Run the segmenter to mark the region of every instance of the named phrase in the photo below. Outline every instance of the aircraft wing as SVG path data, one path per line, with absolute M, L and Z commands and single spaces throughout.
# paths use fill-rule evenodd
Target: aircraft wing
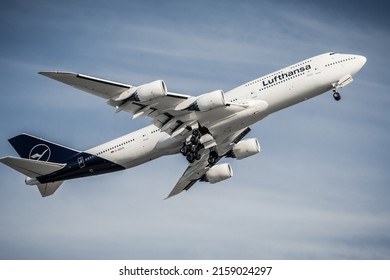
M 63 72 L 53 71 L 51 72 L 38 72 L 42 75 L 53 79 L 74 87 L 78 89 L 105 99 L 107 100 L 107 104 L 116 108 L 117 112 L 124 111 L 131 113 L 134 118 L 142 116 L 147 116 L 151 118 L 153 123 L 164 131 L 171 135 L 175 131 L 178 133 L 182 132 L 185 127 L 190 126 L 196 121 L 194 117 L 188 117 L 189 111 L 184 111 L 177 106 L 182 103 L 186 104 L 191 101 L 194 97 L 177 93 L 167 92 L 164 81 L 157 81 L 137 87 L 130 85 L 102 79 L 81 74 L 69 72 Z M 137 100 L 134 93 L 140 89 L 146 87 L 152 91 L 159 86 L 163 88 L 164 94 L 150 100 Z M 181 116 L 187 116 L 182 119 Z
M 168 92 L 165 84 L 161 79 L 153 82 L 138 86 L 134 86 L 71 72 L 64 72 L 52 71 L 50 72 L 39 72 L 39 74 L 53 79 L 74 87 L 78 89 L 105 99 L 107 104 L 115 108 L 117 112 L 124 111 L 131 113 L 133 115 L 133 119 L 139 117 L 150 117 L 154 125 L 173 137 L 184 137 L 193 129 L 198 127 L 199 123 L 209 124 L 214 121 L 216 115 L 220 119 L 238 112 L 248 107 L 250 102 L 255 102 L 252 100 L 246 100 L 238 103 L 236 102 L 226 101 L 222 90 L 218 90 L 195 97 L 193 96 L 176 93 Z M 264 110 L 269 106 L 265 101 L 258 105 Z
M 202 178 L 208 170 L 210 168 L 207 159 L 207 157 L 203 156 L 204 157 L 200 160 L 195 162 L 189 165 L 175 186 L 169 194 L 166 199 L 167 199 L 180 193 L 184 190 L 187 190 L 193 186 L 197 181 L 202 179 Z
M 122 93 L 130 89 L 136 89 L 137 87 L 127 84 L 107 80 L 72 72 L 49 71 L 45 72 L 38 72 L 42 75 L 66 84 L 74 87 L 78 89 L 105 99 L 113 99 L 117 97 Z M 177 99 L 177 104 L 181 102 L 186 99 L 190 98 L 191 96 L 175 93 L 168 92 L 166 96 L 169 99 Z M 143 105 L 148 105 L 148 102 L 139 102 Z M 169 107 L 175 106 L 170 103 Z M 152 103 L 156 103 L 154 100 Z

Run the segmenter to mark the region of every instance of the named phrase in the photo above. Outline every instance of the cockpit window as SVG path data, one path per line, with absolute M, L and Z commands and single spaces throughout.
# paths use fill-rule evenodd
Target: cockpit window
M 332 52 L 328 55 L 332 55 L 336 54 L 336 52 Z

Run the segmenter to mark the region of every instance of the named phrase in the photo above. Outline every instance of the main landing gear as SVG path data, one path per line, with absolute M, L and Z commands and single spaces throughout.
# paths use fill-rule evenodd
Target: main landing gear
M 182 147 L 180 150 L 181 154 L 186 157 L 186 158 L 189 163 L 193 163 L 195 160 L 199 160 L 201 158 L 201 154 L 199 152 L 203 147 L 203 146 L 200 142 L 200 137 L 202 136 L 201 132 L 197 129 L 193 130 L 192 135 L 189 141 L 190 142 L 184 142 Z
M 209 155 L 208 162 L 210 166 L 214 165 L 217 161 L 218 157 L 219 157 L 217 151 L 215 150 L 211 150 Z
M 205 134 L 209 134 L 209 132 L 207 128 L 201 127 L 198 129 L 194 129 L 190 138 L 190 139 L 184 142 L 182 147 L 180 150 L 181 154 L 186 157 L 187 161 L 191 163 L 195 162 L 195 160 L 199 160 L 201 159 L 201 155 L 200 150 L 204 149 L 204 145 L 201 143 L 200 138 Z M 210 154 L 208 160 L 208 161 L 210 165 L 214 165 L 216 162 L 218 158 L 218 154 L 216 150 L 212 148 L 210 150 Z
M 333 90 L 333 98 L 337 101 L 338 101 L 342 98 L 341 97 L 340 93 L 335 90 Z

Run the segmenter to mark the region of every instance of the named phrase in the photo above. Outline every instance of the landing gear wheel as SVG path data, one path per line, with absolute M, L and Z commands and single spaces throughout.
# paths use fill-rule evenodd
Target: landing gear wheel
M 192 131 L 192 135 L 197 138 L 200 138 L 202 134 L 201 133 L 198 129 L 196 129 Z
M 184 146 L 180 149 L 180 153 L 184 156 L 186 156 L 188 154 L 188 150 L 186 145 L 182 145 Z
M 186 158 L 189 163 L 193 163 L 195 160 L 194 154 L 191 153 L 187 155 Z
M 187 156 L 191 151 L 192 146 L 190 145 L 186 145 L 186 144 L 180 149 L 180 153 L 181 152 L 183 156 Z
M 194 156 L 196 160 L 200 160 L 201 157 L 201 153 L 200 155 L 197 151 L 194 155 Z
M 208 160 L 208 162 L 211 166 L 215 164 L 216 160 L 214 157 L 209 157 Z
M 197 146 L 196 145 L 192 145 L 189 150 L 192 154 L 193 153 L 197 152 Z
M 333 96 L 336 101 L 339 101 L 341 99 L 341 95 L 336 91 L 334 91 Z
M 214 165 L 216 162 L 218 157 L 218 153 L 215 151 L 211 151 L 208 159 L 208 163 L 211 165 Z

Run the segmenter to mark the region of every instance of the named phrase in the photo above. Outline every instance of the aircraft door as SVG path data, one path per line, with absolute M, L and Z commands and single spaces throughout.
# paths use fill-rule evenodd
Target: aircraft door
M 84 168 L 85 166 L 85 164 L 84 157 L 80 157 L 77 159 L 78 163 L 78 164 L 80 168 Z

